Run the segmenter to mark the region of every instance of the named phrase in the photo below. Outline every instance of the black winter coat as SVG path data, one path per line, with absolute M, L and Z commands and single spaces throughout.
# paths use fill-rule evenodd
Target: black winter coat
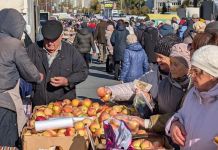
M 73 45 L 74 44 L 77 49 L 78 49 L 80 53 L 90 53 L 91 48 L 92 48 L 94 53 L 96 50 L 94 43 L 94 39 L 92 34 L 93 33 L 89 32 L 88 28 L 84 28 L 80 30 L 79 30 L 75 37 L 74 41 Z
M 145 29 L 142 36 L 142 45 L 145 50 L 146 54 L 147 54 L 149 63 L 155 63 L 156 61 L 155 53 L 154 50 L 156 45 L 159 38 L 159 33 L 157 29 L 153 27 L 149 27 Z
M 27 50 L 29 56 L 39 71 L 39 72 L 43 73 L 44 77 L 44 80 L 39 84 L 33 85 L 34 94 L 32 99 L 33 105 L 34 106 L 40 105 L 44 105 L 54 101 L 61 100 L 66 99 L 64 98 L 72 99 L 76 97 L 75 86 L 79 83 L 80 83 L 86 79 L 88 75 L 88 71 L 87 66 L 81 54 L 71 45 L 65 42 L 62 42 L 61 50 L 59 52 L 50 67 L 49 67 L 47 58 L 47 54 L 45 50 L 43 48 L 43 41 L 39 41 L 38 43 L 35 43 L 29 46 Z M 60 76 L 67 77 L 69 84 L 67 87 L 55 87 L 50 84 L 50 79 L 53 77 L 57 77 Z
M 127 31 L 125 27 L 126 26 L 118 26 L 116 30 L 112 33 L 111 40 L 112 45 L 114 46 L 114 50 L 113 54 L 114 58 L 114 61 L 123 61 L 124 57 L 124 50 L 126 49 L 127 45 L 127 37 L 129 33 L 128 29 Z

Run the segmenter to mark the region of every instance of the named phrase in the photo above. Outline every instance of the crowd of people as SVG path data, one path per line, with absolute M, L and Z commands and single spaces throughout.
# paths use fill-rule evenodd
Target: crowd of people
M 24 39 L 25 22 L 21 14 L 17 11 L 13 9 L 4 9 L 0 11 L 0 78 L 0 121 L 0 134 L 6 138 L 0 138 L 0 145 L 5 146 L 17 146 L 16 143 L 26 121 L 21 98 L 31 94 L 31 98 L 33 106 L 44 105 L 57 100 L 61 100 L 67 98 L 71 99 L 76 98 L 75 86 L 86 80 L 88 74 L 89 64 L 93 56 L 99 55 L 97 60 L 99 64 L 105 64 L 106 71 L 114 74 L 114 79 L 121 81 L 121 84 L 110 86 L 106 86 L 105 89 L 110 96 L 112 101 L 131 101 L 140 90 L 135 88 L 133 82 L 137 79 L 152 85 L 151 91 L 143 93 L 147 100 L 154 106 L 152 111 L 147 105 L 142 109 L 141 116 L 116 116 L 116 118 L 124 121 L 135 120 L 144 128 L 159 133 L 167 135 L 172 142 L 175 148 L 185 149 L 208 150 L 216 149 L 216 145 L 213 142 L 213 138 L 218 134 L 217 130 L 218 122 L 214 117 L 218 112 L 218 78 L 218 22 L 209 22 L 199 18 L 198 14 L 194 14 L 190 19 L 183 18 L 179 20 L 175 17 L 170 20 L 155 25 L 155 21 L 146 19 L 140 19 L 120 20 L 116 21 L 103 19 L 100 20 L 87 18 L 63 21 L 53 20 L 48 20 L 41 28 L 41 37 L 33 44 L 30 40 L 27 44 Z

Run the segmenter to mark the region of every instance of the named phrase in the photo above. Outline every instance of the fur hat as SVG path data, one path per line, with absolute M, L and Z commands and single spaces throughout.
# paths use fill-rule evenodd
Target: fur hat
M 182 42 L 181 38 L 174 34 L 169 34 L 171 35 L 167 35 L 160 39 L 158 41 L 155 47 L 155 51 L 154 49 L 155 52 L 169 57 L 170 55 L 172 46 L 174 46 L 174 45 Z

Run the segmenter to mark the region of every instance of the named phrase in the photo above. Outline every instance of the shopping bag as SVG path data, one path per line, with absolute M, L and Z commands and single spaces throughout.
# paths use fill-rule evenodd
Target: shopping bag
M 124 122 L 120 120 L 118 120 L 114 118 L 110 118 L 110 119 L 104 121 L 104 129 L 106 141 L 106 150 L 116 149 L 117 150 L 123 149 L 128 150 L 132 150 L 130 146 L 131 146 L 132 136 L 131 132 L 130 131 Z M 118 126 L 116 127 L 118 128 L 114 128 L 111 122 L 111 121 L 116 122 Z
M 94 44 L 96 50 L 96 54 L 99 54 L 99 49 L 95 41 Z M 93 49 L 91 48 L 90 54 L 93 54 Z

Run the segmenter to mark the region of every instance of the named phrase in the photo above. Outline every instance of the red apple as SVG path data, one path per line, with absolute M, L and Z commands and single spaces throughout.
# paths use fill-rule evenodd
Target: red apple
M 35 120 L 38 121 L 48 120 L 44 117 L 42 116 L 41 116 L 37 116 Z
M 71 113 L 62 112 L 61 115 L 61 116 L 68 117 L 73 117 L 75 116 Z
M 62 106 L 66 105 L 70 105 L 71 104 L 71 100 L 67 99 L 64 99 L 62 103 Z
M 73 128 L 67 128 L 64 134 L 66 135 L 64 136 L 73 136 L 75 133 L 75 129 Z
M 85 107 L 90 107 L 92 103 L 93 102 L 89 99 L 87 98 L 82 101 L 82 105 L 87 106 Z
M 62 111 L 67 113 L 71 113 L 73 111 L 73 107 L 70 105 L 66 104 L 63 108 Z
M 104 122 L 102 121 L 106 120 L 110 118 L 110 115 L 106 112 L 102 112 L 99 118 L 99 122 Z
M 75 117 L 77 117 L 81 115 L 82 113 L 82 111 L 78 108 L 75 109 L 74 108 L 72 112 Z
M 105 96 L 107 94 L 105 88 L 103 87 L 99 87 L 97 90 L 97 94 L 99 98 L 100 96 L 100 98 Z
M 61 107 L 62 106 L 62 102 L 61 101 L 57 101 L 52 104 L 55 106 L 60 106 Z
M 92 117 L 90 116 L 96 116 L 97 112 L 95 108 L 91 107 L 89 108 L 87 114 L 88 112 L 88 116 Z

